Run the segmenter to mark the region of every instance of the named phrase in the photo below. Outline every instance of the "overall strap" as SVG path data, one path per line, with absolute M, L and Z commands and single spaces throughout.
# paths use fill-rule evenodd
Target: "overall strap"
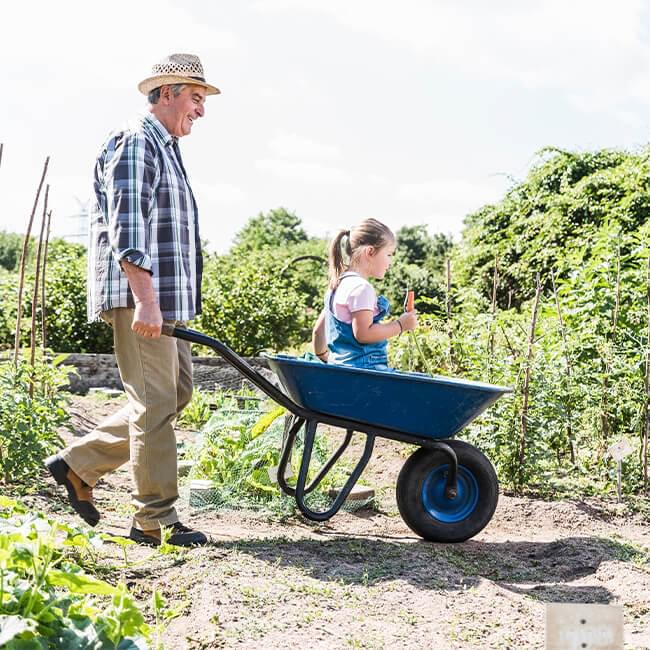
M 336 288 L 330 291 L 330 294 L 328 307 L 329 311 L 333 313 L 333 302 L 334 296 L 339 287 L 342 280 L 347 277 L 352 277 L 354 276 L 361 277 L 359 273 L 352 271 L 347 271 L 339 276 L 339 280 Z

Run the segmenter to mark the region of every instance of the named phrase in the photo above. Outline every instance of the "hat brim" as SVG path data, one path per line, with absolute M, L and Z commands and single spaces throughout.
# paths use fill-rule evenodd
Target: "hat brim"
M 220 94 L 221 91 L 218 88 L 207 83 L 187 76 L 177 75 L 157 75 L 145 79 L 138 84 L 138 90 L 146 96 L 154 89 L 164 85 L 179 84 L 198 85 L 206 89 L 206 95 Z

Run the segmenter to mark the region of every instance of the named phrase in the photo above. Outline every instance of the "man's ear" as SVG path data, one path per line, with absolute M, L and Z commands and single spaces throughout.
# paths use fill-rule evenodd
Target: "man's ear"
M 162 85 L 160 91 L 160 98 L 166 101 L 164 102 L 167 103 L 170 101 L 172 95 L 171 86 L 169 85 Z

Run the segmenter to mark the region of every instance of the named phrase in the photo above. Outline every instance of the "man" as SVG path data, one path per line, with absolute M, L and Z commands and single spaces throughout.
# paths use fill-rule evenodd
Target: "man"
M 96 161 L 94 186 L 97 202 L 91 215 L 89 259 L 88 304 L 90 320 L 102 319 L 113 328 L 115 355 L 129 404 L 78 441 L 45 462 L 58 484 L 66 486 L 70 504 L 89 525 L 95 526 L 101 516 L 93 504 L 92 489 L 99 477 L 132 460 L 134 517 L 129 537 L 142 544 L 159 545 L 162 526 L 171 528 L 170 544 L 189 546 L 206 543 L 208 537 L 179 523 L 174 504 L 178 497 L 176 440 L 173 425 L 176 417 L 192 398 L 192 367 L 189 343 L 161 335 L 162 323 L 182 324 L 200 313 L 202 262 L 196 205 L 178 146 L 178 139 L 191 133 L 194 122 L 205 114 L 205 96 L 221 92 L 206 82 L 199 57 L 188 54 L 172 54 L 153 67 L 153 74 L 137 86 L 148 97 L 149 110 L 132 124 L 110 136 Z

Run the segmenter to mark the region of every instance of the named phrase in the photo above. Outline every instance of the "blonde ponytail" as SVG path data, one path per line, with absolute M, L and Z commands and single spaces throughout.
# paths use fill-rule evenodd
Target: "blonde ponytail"
M 339 283 L 341 274 L 347 269 L 351 255 L 350 242 L 350 230 L 341 230 L 331 242 L 329 252 L 329 286 L 332 290 L 336 289 Z
M 329 288 L 334 291 L 338 286 L 342 274 L 349 268 L 351 263 L 360 249 L 365 246 L 371 246 L 375 249 L 379 249 L 387 244 L 395 241 L 395 236 L 387 226 L 375 219 L 369 217 L 350 230 L 341 230 L 331 242 L 329 252 Z

